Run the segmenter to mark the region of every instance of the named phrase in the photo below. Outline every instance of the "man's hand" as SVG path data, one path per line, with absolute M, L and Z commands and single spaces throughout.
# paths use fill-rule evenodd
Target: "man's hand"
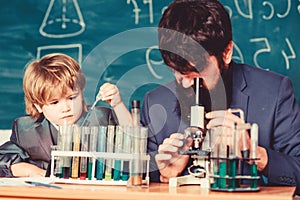
M 218 111 L 213 111 L 206 114 L 206 118 L 210 120 L 208 124 L 207 125 L 207 129 L 217 128 L 220 127 L 233 129 L 235 125 L 235 123 L 239 124 L 240 123 L 244 123 L 242 119 L 237 116 L 226 110 L 220 110 Z M 259 171 L 263 171 L 267 166 L 268 162 L 268 157 L 266 149 L 263 147 L 258 146 L 257 151 L 257 157 L 260 159 L 255 161 L 257 165 Z M 251 156 L 250 139 L 248 132 L 246 135 L 246 143 L 247 149 L 250 149 L 250 154 Z M 240 139 L 239 146 L 241 150 L 242 148 L 242 143 Z
M 155 157 L 156 162 L 161 174 L 160 178 L 162 182 L 168 182 L 169 178 L 176 177 L 183 171 L 187 164 L 189 159 L 189 155 L 182 155 L 178 154 L 179 149 L 180 150 L 184 150 L 184 151 L 188 150 L 190 145 L 192 144 L 192 143 L 191 139 L 185 142 L 182 141 L 185 139 L 183 134 L 179 133 L 173 133 L 170 137 L 165 139 L 158 149 L 158 153 Z
M 222 126 L 223 127 L 227 127 L 233 129 L 235 123 L 239 124 L 240 123 L 244 123 L 242 119 L 237 116 L 226 110 L 217 110 L 219 111 L 214 111 L 207 113 L 206 113 L 205 117 L 210 120 L 209 121 L 206 127 L 208 129 L 215 128 L 213 127 L 218 127 Z

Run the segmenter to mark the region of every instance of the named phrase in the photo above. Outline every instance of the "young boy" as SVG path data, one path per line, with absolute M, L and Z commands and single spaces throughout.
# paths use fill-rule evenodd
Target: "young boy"
M 31 62 L 26 68 L 23 81 L 23 87 L 25 95 L 26 110 L 28 116 L 19 117 L 13 121 L 12 128 L 12 134 L 10 140 L 0 147 L 0 176 L 12 177 L 45 176 L 47 167 L 50 160 L 51 146 L 57 144 L 57 140 L 58 126 L 63 124 L 66 120 L 68 124 L 81 124 L 87 114 L 88 109 L 83 96 L 83 92 L 86 84 L 84 75 L 76 61 L 67 55 L 55 53 L 46 55 L 38 61 Z M 131 115 L 122 101 L 120 95 L 118 88 L 114 85 L 106 83 L 100 88 L 102 99 L 108 102 L 113 109 L 97 106 L 94 108 L 93 115 L 90 116 L 85 125 L 105 125 L 112 124 L 129 125 L 131 122 Z

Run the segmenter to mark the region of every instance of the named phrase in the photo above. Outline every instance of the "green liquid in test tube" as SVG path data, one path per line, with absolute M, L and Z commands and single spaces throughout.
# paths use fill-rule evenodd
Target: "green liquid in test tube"
M 251 163 L 250 170 L 250 176 L 252 177 L 256 177 L 258 175 L 257 170 L 257 166 L 254 162 L 252 165 Z M 257 180 L 251 180 L 250 184 L 250 188 L 257 188 Z
M 123 137 L 123 127 L 119 126 L 116 126 L 115 143 L 115 153 L 121 153 L 122 149 Z M 121 160 L 115 159 L 114 162 L 113 179 L 114 180 L 120 180 L 121 178 Z
M 235 180 L 237 173 L 237 162 L 238 153 L 237 155 L 238 150 L 236 148 L 237 144 L 237 134 L 238 134 L 236 129 L 237 125 L 237 123 L 234 124 L 234 129 L 233 129 L 231 134 L 233 139 L 231 144 L 232 144 L 229 148 L 229 155 L 230 157 L 228 161 L 228 174 L 229 178 L 228 183 L 228 188 L 231 189 L 235 189 L 236 187 L 236 178 Z
M 225 180 L 226 174 L 226 161 L 220 161 L 219 166 L 219 173 L 220 179 L 218 180 L 218 184 L 219 188 L 226 188 L 226 178 Z
M 236 173 L 237 160 L 235 159 L 229 159 L 228 174 L 231 179 L 228 180 L 228 188 L 231 189 L 235 189 L 236 187 L 236 181 L 235 179 L 236 175 L 237 171 Z
M 96 152 L 98 133 L 98 127 L 96 126 L 92 126 L 91 128 L 90 126 L 89 143 L 89 152 L 94 153 L 92 152 Z M 95 171 L 93 167 L 93 162 L 94 158 L 93 157 L 89 157 L 88 160 L 88 179 L 91 180 L 95 177 L 93 177 L 95 172 Z
M 226 188 L 226 181 L 227 165 L 226 161 L 227 162 L 224 158 L 226 158 L 227 154 L 227 149 L 226 140 L 226 135 L 222 133 L 222 130 L 220 133 L 220 140 L 221 138 L 220 145 L 220 152 L 219 157 L 220 155 L 219 166 L 219 175 L 220 177 L 218 181 L 218 187 L 221 188 Z

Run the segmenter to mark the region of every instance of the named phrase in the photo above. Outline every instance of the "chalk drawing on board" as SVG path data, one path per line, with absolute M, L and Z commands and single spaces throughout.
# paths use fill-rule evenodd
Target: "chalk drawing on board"
M 235 42 L 234 44 L 233 42 L 233 48 L 234 50 L 232 58 L 234 60 L 237 62 L 244 63 L 244 58 L 242 53 L 240 49 Z
M 137 2 L 135 1 L 137 0 L 126 0 L 127 4 L 133 3 L 132 4 L 134 8 L 133 7 L 133 11 L 135 16 L 135 24 L 139 24 L 139 20 L 140 16 L 139 14 L 141 11 L 141 9 L 139 7 Z M 152 0 L 143 0 L 144 5 L 145 4 L 149 4 L 149 22 L 152 24 L 154 20 L 153 13 L 153 5 Z
M 290 64 L 289 59 L 296 59 L 296 54 L 293 48 L 291 43 L 288 38 L 285 38 L 285 40 L 290 51 L 290 54 L 292 55 L 287 55 L 287 53 L 283 50 L 281 50 L 281 52 L 284 58 L 286 65 L 286 70 L 289 70 L 290 68 Z
M 78 62 L 81 67 L 82 59 L 82 45 L 80 44 L 68 44 L 66 45 L 53 45 L 41 46 L 37 48 L 37 59 L 41 58 L 42 57 L 47 54 L 52 53 L 64 53 L 71 56 L 73 58 Z
M 85 24 L 77 0 L 51 0 L 50 2 L 42 23 L 39 29 L 40 34 L 46 37 L 53 38 L 59 38 L 72 37 L 81 34 L 85 29 Z
M 153 70 L 152 64 L 157 65 L 162 65 L 164 63 L 163 60 L 159 61 L 157 61 L 150 59 L 150 55 L 151 51 L 155 50 L 156 49 L 158 50 L 159 49 L 158 45 L 154 45 L 154 46 L 149 47 L 146 52 L 146 60 L 147 66 L 150 72 L 154 77 L 158 79 L 162 79 L 163 77 L 157 74 L 154 69 Z
M 153 21 L 153 5 L 152 0 L 143 0 L 144 4 L 148 3 L 149 5 L 149 21 L 152 25 Z
M 138 24 L 139 22 L 139 13 L 141 10 L 138 6 L 138 5 L 136 1 L 137 0 L 127 0 L 127 4 L 130 4 L 132 1 L 133 7 L 134 5 L 133 11 L 135 15 L 135 24 Z
M 253 13 L 252 4 L 252 0 L 248 0 L 248 5 L 245 1 L 241 1 L 235 0 L 234 2 L 238 12 L 242 17 L 246 18 L 253 19 Z M 248 9 L 248 13 L 243 12 L 239 4 L 240 3 L 243 2 L 244 4 L 244 8 L 247 9 Z

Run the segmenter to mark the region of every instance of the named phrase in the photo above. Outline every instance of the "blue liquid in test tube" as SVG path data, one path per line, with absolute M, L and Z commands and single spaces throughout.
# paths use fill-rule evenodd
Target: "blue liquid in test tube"
M 99 126 L 98 135 L 98 139 L 97 152 L 105 152 L 106 150 L 106 138 L 107 126 Z M 96 179 L 98 180 L 102 180 L 104 178 L 105 160 L 102 158 L 97 158 L 96 167 Z

